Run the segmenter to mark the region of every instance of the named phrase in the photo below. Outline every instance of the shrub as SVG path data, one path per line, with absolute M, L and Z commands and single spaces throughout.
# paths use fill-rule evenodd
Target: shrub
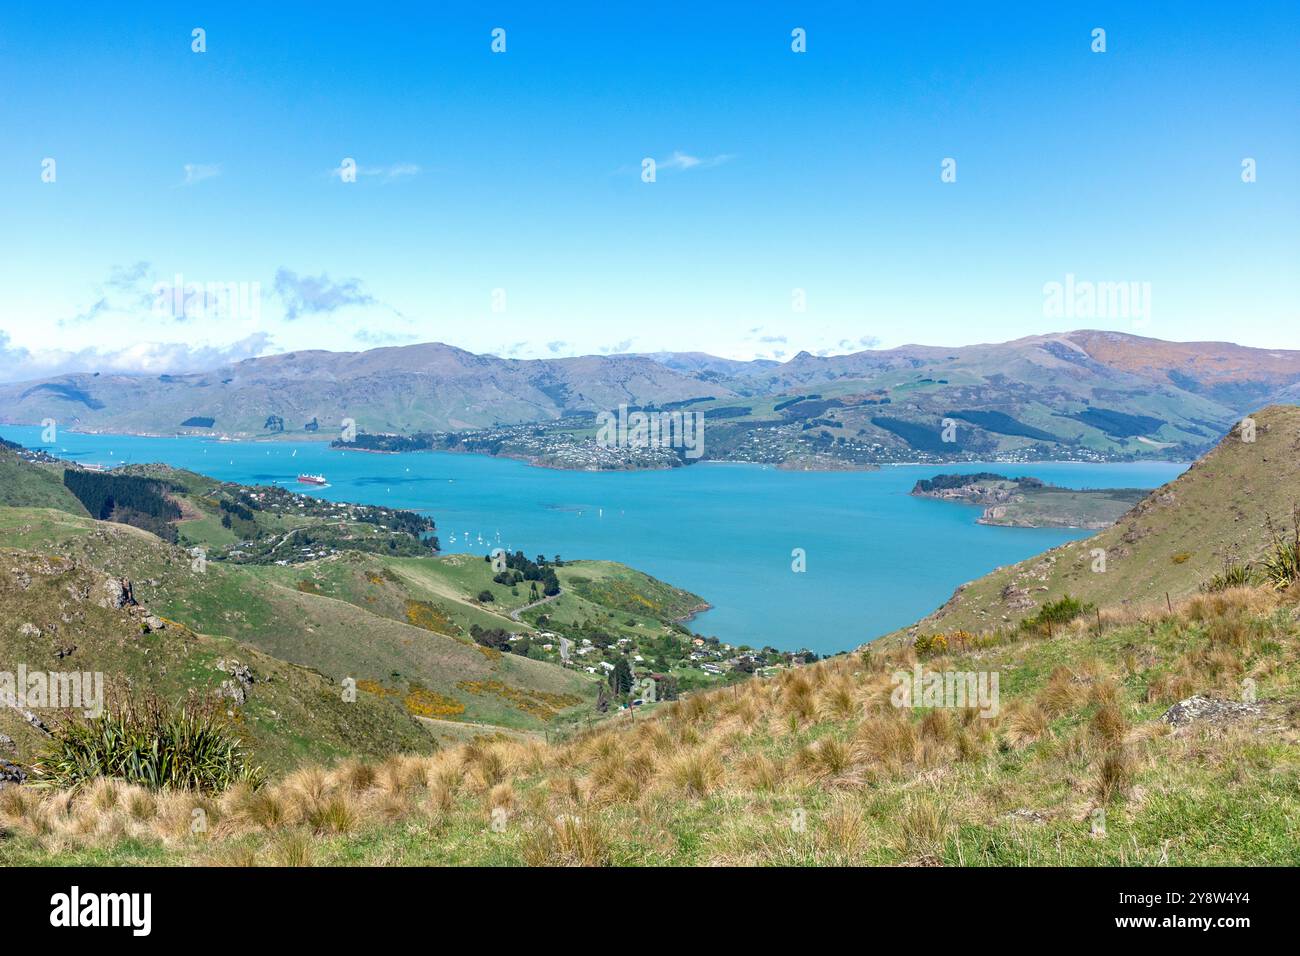
M 1221 571 L 1214 574 L 1210 579 L 1201 586 L 1202 591 L 1208 593 L 1216 593 L 1234 588 L 1248 586 L 1253 583 L 1254 571 L 1250 564 L 1241 562 L 1229 557 L 1225 557 Z
M 914 648 L 918 655 L 932 656 L 941 655 L 947 652 L 949 645 L 949 639 L 943 633 L 929 635 L 921 635 L 916 638 Z
M 1096 605 L 1082 602 L 1067 594 L 1056 601 L 1044 604 L 1037 614 L 1025 619 L 1020 625 L 1022 629 L 1041 632 L 1050 632 L 1053 626 L 1064 625 L 1093 610 Z
M 263 770 L 251 764 L 241 742 L 223 717 L 218 698 L 190 698 L 178 707 L 172 707 L 162 698 L 153 694 L 137 698 L 125 697 L 96 719 L 75 716 L 56 724 L 51 739 L 33 764 L 33 782 L 43 786 L 77 789 L 105 776 L 154 790 L 185 790 L 219 792 L 241 780 L 255 786 L 262 782 Z
M 1300 509 L 1293 512 L 1293 534 L 1289 539 L 1269 524 L 1272 540 L 1270 548 L 1261 563 L 1261 569 L 1265 580 L 1276 590 L 1283 590 L 1290 586 L 1300 575 Z

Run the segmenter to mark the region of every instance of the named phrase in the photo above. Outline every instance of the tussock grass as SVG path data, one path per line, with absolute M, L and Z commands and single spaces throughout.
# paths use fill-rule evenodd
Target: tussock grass
M 299 831 L 289 831 L 276 838 L 271 848 L 270 861 L 273 865 L 285 867 L 311 867 L 314 862 L 314 853 L 311 839 L 308 835 Z
M 666 780 L 673 791 L 689 798 L 701 798 L 708 795 L 717 785 L 723 774 L 723 765 L 715 753 L 704 749 L 696 749 L 681 754 L 673 758 L 666 766 Z
M 938 856 L 952 827 L 948 809 L 935 793 L 913 793 L 906 796 L 898 813 L 901 850 L 910 860 Z
M 262 786 L 237 781 L 217 795 L 96 778 L 70 790 L 0 789 L 0 864 L 14 853 L 49 854 L 91 846 L 111 855 L 148 850 L 174 862 L 195 859 L 226 865 L 301 865 L 410 862 L 604 866 L 613 863 L 903 864 L 1125 862 L 1300 862 L 1286 829 L 1300 812 L 1300 758 L 1289 741 L 1300 723 L 1300 625 L 1290 595 L 1262 586 L 1201 594 L 1172 609 L 1121 611 L 1057 626 L 1050 637 L 1032 632 L 995 644 L 976 642 L 927 661 L 927 667 L 1000 671 L 1001 713 L 988 719 L 972 709 L 899 708 L 890 704 L 891 674 L 917 660 L 913 648 L 867 650 L 718 692 L 692 694 L 633 721 L 614 718 L 557 744 L 483 737 L 435 753 L 303 767 Z M 1168 705 L 1198 692 L 1235 696 L 1249 674 L 1271 715 L 1249 724 L 1172 729 L 1157 719 Z M 1107 806 L 1108 837 L 1088 836 L 1089 812 Z M 1215 808 L 1208 818 L 1185 799 L 1190 793 Z M 194 810 L 202 810 L 207 828 L 193 831 Z
M 553 818 L 533 821 L 526 828 L 520 845 L 523 861 L 529 866 L 603 866 L 609 864 L 611 856 L 610 838 L 602 821 L 589 815 L 577 816 L 569 814 L 560 814 Z

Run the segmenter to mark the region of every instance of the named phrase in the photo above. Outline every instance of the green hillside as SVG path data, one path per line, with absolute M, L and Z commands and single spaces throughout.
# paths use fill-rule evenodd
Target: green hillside
M 1061 613 L 1050 628 L 991 627 L 955 636 L 960 606 L 942 621 L 951 641 L 880 641 L 855 652 L 565 728 L 558 723 L 549 740 L 506 733 L 374 761 L 328 762 L 328 752 L 367 752 L 346 734 L 391 742 L 407 712 L 383 685 L 364 695 L 376 725 L 358 730 L 323 691 L 319 713 L 301 713 L 288 698 L 266 699 L 283 726 L 245 704 L 251 736 L 278 729 L 287 741 L 260 744 L 282 766 L 304 752 L 308 763 L 254 791 L 238 784 L 219 794 L 161 793 L 102 779 L 78 794 L 21 787 L 0 791 L 0 864 L 579 865 L 1298 865 L 1294 822 L 1300 813 L 1300 613 L 1296 566 L 1281 580 L 1197 591 L 1234 545 L 1247 559 L 1270 542 L 1266 519 L 1294 493 L 1300 410 L 1270 408 L 1256 416 L 1257 441 L 1235 434 L 1184 477 L 1146 498 L 1117 526 L 1093 539 L 1116 554 L 1088 592 L 1077 577 L 1050 575 L 1052 553 L 962 589 L 997 596 L 1028 569 L 1042 568 L 1044 591 L 1027 591 L 1037 612 L 1062 589 L 1102 605 L 1094 614 Z M 144 634 L 116 623 L 140 618 L 84 600 L 102 579 L 81 570 L 97 561 L 115 572 L 131 560 L 152 611 L 165 601 L 233 630 L 272 629 L 279 653 L 321 653 L 343 668 L 349 651 L 328 615 L 370 654 L 394 661 L 402 638 L 464 647 L 455 638 L 392 618 L 414 594 L 454 612 L 425 622 L 452 629 L 458 593 L 486 573 L 472 557 L 444 562 L 347 554 L 286 567 L 218 565 L 190 582 L 174 564 L 186 555 L 137 529 L 48 511 L 0 509 L 0 537 L 25 549 L 0 552 L 5 616 L 34 624 L 10 653 L 32 656 L 59 650 L 66 618 L 104 635 L 86 644 L 108 664 L 172 691 L 225 676 L 213 663 L 236 647 L 175 624 Z M 559 567 L 561 595 L 520 615 L 615 639 L 656 623 L 666 629 L 698 599 L 612 563 L 577 562 Z M 241 650 L 252 667 L 276 678 L 248 691 L 316 700 L 312 672 Z M 899 690 L 921 673 L 966 675 L 985 682 L 975 698 L 899 700 Z M 322 760 L 292 733 L 315 720 L 333 728 Z M 199 806 L 217 824 L 198 836 L 178 830 Z M 495 663 L 512 659 L 578 680 L 572 672 L 504 653 Z
M 633 719 L 626 714 L 556 743 L 501 738 L 373 763 L 307 767 L 254 793 L 237 786 L 216 797 L 178 792 L 155 797 L 108 781 L 77 796 L 14 787 L 0 798 L 0 864 L 443 865 L 802 865 L 1017 866 L 1093 865 L 1300 865 L 1293 824 L 1300 811 L 1300 726 L 1300 638 L 1294 593 L 1243 589 L 1191 599 L 1138 623 L 1107 613 L 1100 631 L 1086 621 L 1059 628 L 1051 637 L 1022 634 L 977 648 L 917 658 L 912 648 L 871 648 L 720 691 L 699 693 Z M 1001 675 L 995 708 L 896 706 L 897 673 L 918 664 L 934 671 Z M 219 824 L 198 837 L 177 831 L 196 806 Z M 1258 698 L 1240 700 L 1247 677 Z
M 262 765 L 280 772 L 307 760 L 323 760 L 346 754 L 380 755 L 398 750 L 429 750 L 433 739 L 397 703 L 362 693 L 353 704 L 344 701 L 337 681 L 308 668 L 292 665 L 229 638 L 202 635 L 162 613 L 163 620 L 145 623 L 160 610 L 142 601 L 139 606 L 114 607 L 107 588 L 115 576 L 90 563 L 84 550 L 76 558 L 43 550 L 0 549 L 0 608 L 0 669 L 15 674 L 20 664 L 30 672 L 100 672 L 108 689 L 150 691 L 177 700 L 190 691 L 219 692 L 223 682 L 235 680 L 234 668 L 249 667 L 251 683 L 239 683 L 238 727 Z M 18 743 L 17 760 L 27 759 L 44 738 L 12 709 L 0 707 L 0 728 Z M 84 537 L 122 537 L 130 546 L 147 547 L 152 543 L 145 533 L 124 527 L 98 531 L 87 518 L 70 522 Z M 0 509 L 0 518 L 38 528 L 48 513 Z M 0 534 L 7 543 L 11 538 L 1 526 Z
M 324 593 L 325 589 L 312 583 L 313 570 L 303 567 L 288 569 L 240 566 L 211 560 L 199 566 L 188 552 L 127 526 L 72 519 L 51 520 L 49 514 L 22 509 L 0 509 L 0 540 L 9 541 L 11 532 L 29 549 L 57 553 L 133 582 L 138 599 L 163 617 L 181 622 L 196 632 L 233 638 L 282 660 L 314 669 L 336 682 L 352 677 L 364 690 L 409 701 L 414 714 L 538 729 L 555 717 L 595 697 L 593 682 L 583 675 L 480 646 L 467 636 L 442 634 L 411 623 L 390 619 Z M 472 688 L 487 683 L 501 692 L 481 693 Z M 510 621 L 493 616 L 484 618 L 502 626 Z M 382 561 L 370 558 L 374 569 L 382 568 Z
M 20 447 L 0 439 L 0 507 L 22 506 L 58 509 L 75 515 L 86 515 L 86 510 L 70 491 L 62 484 L 62 467 L 57 465 L 44 465 L 23 460 L 20 456 Z
M 0 507 L 0 544 L 32 554 L 54 556 L 103 575 L 129 580 L 141 605 L 207 640 L 226 639 L 281 663 L 309 669 L 334 686 L 355 679 L 361 694 L 390 702 L 440 736 L 456 736 L 448 722 L 534 733 L 588 714 L 614 660 L 635 657 L 637 667 L 672 672 L 685 688 L 717 683 L 723 675 L 685 666 L 693 636 L 677 622 L 705 605 L 701 598 L 618 565 L 598 561 L 540 566 L 517 556 L 534 573 L 559 571 L 562 591 L 543 600 L 536 581 L 499 573 L 481 556 L 435 554 L 429 543 L 432 520 L 406 511 L 321 501 L 280 489 L 238 486 L 160 465 L 139 465 L 103 474 L 76 470 L 78 494 L 114 519 L 108 522 L 38 507 Z M 57 478 L 65 463 L 37 464 L 15 458 L 14 504 L 65 490 Z M 547 611 L 573 624 L 574 655 L 566 666 Z M 105 499 L 129 496 L 133 511 L 102 504 Z
M 1071 542 L 962 586 L 939 610 L 892 638 L 958 629 L 977 632 L 1009 627 L 1066 595 L 1103 607 L 1146 607 L 1193 594 L 1223 568 L 1225 561 L 1252 561 L 1268 548 L 1271 525 L 1280 531 L 1290 531 L 1293 509 L 1300 501 L 1300 406 L 1272 406 L 1254 414 L 1254 441 L 1245 441 L 1240 423 L 1221 443 L 1176 480 L 1151 492 L 1111 527 L 1091 537 Z

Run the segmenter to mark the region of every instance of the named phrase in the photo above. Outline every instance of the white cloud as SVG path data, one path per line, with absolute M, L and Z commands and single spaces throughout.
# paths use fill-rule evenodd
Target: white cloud
M 698 157 L 676 150 L 669 158 L 656 160 L 656 166 L 658 170 L 678 170 L 682 171 L 699 168 L 708 168 L 722 164 L 734 158 L 734 154 L 721 154 L 711 157 Z
M 218 177 L 221 173 L 221 168 L 219 164 L 187 164 L 183 165 L 184 177 L 183 185 L 193 185 L 205 180 Z
M 148 307 L 152 299 L 148 281 L 151 265 L 145 261 L 138 261 L 129 266 L 112 266 L 107 278 L 94 287 L 91 304 L 73 316 L 58 320 L 59 327 L 69 327 L 93 322 L 103 316 L 114 314 L 123 315 Z
M 367 166 L 357 165 L 354 170 L 357 177 L 375 178 L 382 182 L 391 182 L 417 175 L 423 170 L 418 164 L 407 162 L 397 162 L 388 165 L 374 166 Z M 342 179 L 345 167 L 341 164 L 329 172 L 331 177 Z
M 79 372 L 101 372 L 159 374 L 205 371 L 272 351 L 272 340 L 268 334 L 260 332 L 226 345 L 193 344 L 181 342 L 142 342 L 117 350 L 89 348 L 78 350 L 51 349 L 34 351 L 19 347 L 10 347 L 8 334 L 0 330 L 0 382 L 23 381 Z
M 284 303 L 285 319 L 292 321 L 305 314 L 329 314 L 345 306 L 368 305 L 376 304 L 374 297 L 364 291 L 361 279 L 349 278 L 335 282 L 323 273 L 319 276 L 301 275 L 282 267 L 277 272 L 274 279 L 274 290 Z

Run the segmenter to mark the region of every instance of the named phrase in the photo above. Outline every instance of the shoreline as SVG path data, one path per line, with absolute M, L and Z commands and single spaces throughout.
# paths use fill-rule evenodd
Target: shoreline
M 496 454 L 440 448 L 417 449 L 405 451 L 363 448 L 349 449 L 334 447 L 334 438 L 290 435 L 232 437 L 228 435 L 194 434 L 164 434 L 145 432 L 124 432 L 68 427 L 66 431 L 73 434 L 104 437 L 143 438 L 163 440 L 204 440 L 218 444 L 326 443 L 327 450 L 393 456 L 408 454 L 439 454 L 472 455 L 520 462 L 530 467 L 553 471 L 598 474 L 675 471 L 703 465 L 726 466 L 747 466 L 795 474 L 802 473 L 821 475 L 858 472 L 865 473 L 900 467 L 971 467 L 983 465 L 1034 467 L 1045 465 L 1085 465 L 1108 466 L 1164 464 L 1190 466 L 1194 460 L 1185 461 L 1162 458 L 1146 458 L 1105 461 L 1073 459 L 1055 459 L 1003 461 L 997 459 L 930 461 L 897 461 L 866 463 L 847 463 L 841 467 L 807 467 L 785 462 L 774 463 L 732 459 L 704 459 L 680 466 L 605 468 L 577 468 L 547 463 L 529 456 L 506 453 Z M 5 422 L 0 427 L 39 428 L 39 423 L 26 424 Z

